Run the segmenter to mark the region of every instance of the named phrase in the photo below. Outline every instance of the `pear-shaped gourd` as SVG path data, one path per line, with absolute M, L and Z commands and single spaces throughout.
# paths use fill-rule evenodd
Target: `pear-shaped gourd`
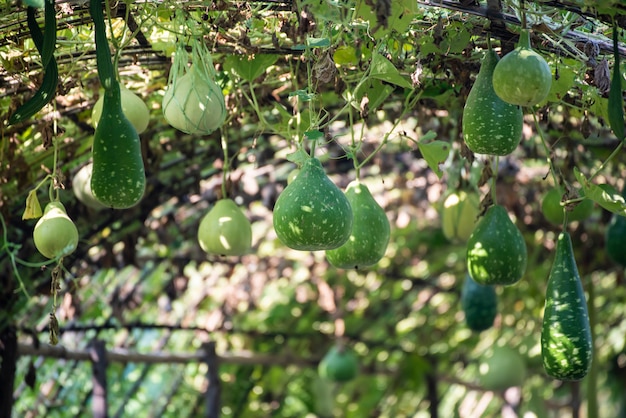
M 77 199 L 86 206 L 97 210 L 106 208 L 107 207 L 96 199 L 91 189 L 91 181 L 93 166 L 94 165 L 90 162 L 79 169 L 74 176 L 72 180 L 72 189 Z
M 248 253 L 251 247 L 252 234 L 250 221 L 232 199 L 220 199 L 209 211 L 203 218 L 200 223 L 198 230 L 198 240 L 201 248 L 207 253 L 217 255 L 229 255 L 240 256 Z
M 390 236 L 390 225 L 383 208 L 379 205 L 371 194 L 367 186 L 356 179 L 348 185 L 345 194 L 352 208 L 353 218 L 352 232 L 346 243 L 336 249 L 326 251 L 326 256 L 331 265 L 345 269 L 361 269 L 375 264 L 385 255 Z
M 320 362 L 318 366 L 318 372 L 320 376 L 326 379 L 337 382 L 344 382 L 354 379 L 358 373 L 359 365 L 357 356 L 352 350 L 345 346 L 333 345 Z
M 60 202 L 51 202 L 46 205 L 43 215 L 38 221 L 35 226 L 33 234 L 33 238 L 35 246 L 40 253 L 48 258 L 53 259 L 66 256 L 72 253 L 76 250 L 78 242 L 78 232 L 76 226 L 67 214 L 64 205 Z
M 494 70 L 499 59 L 495 51 L 488 49 L 482 62 L 480 70 L 469 94 L 463 111 L 462 128 L 464 141 L 470 150 L 476 153 L 503 156 L 510 154 L 518 145 L 522 139 L 523 116 L 522 109 L 518 106 L 503 101 L 494 91 L 492 80 Z
M 521 386 L 524 382 L 526 375 L 526 364 L 518 351 L 507 346 L 494 346 L 481 360 L 479 367 L 479 383 L 484 389 L 498 391 L 502 391 L 514 386 Z
M 617 214 L 613 214 L 610 222 L 605 231 L 605 247 L 608 257 L 614 262 L 626 268 L 626 217 Z M 622 191 L 622 196 L 626 198 L 626 184 Z
M 478 283 L 484 285 L 510 285 L 519 281 L 525 272 L 527 263 L 527 249 L 523 236 L 515 224 L 511 221 L 505 208 L 499 205 L 494 205 L 488 209 L 484 217 L 480 220 L 467 242 L 467 266 L 470 276 Z
M 493 325 L 497 312 L 497 295 L 493 286 L 489 285 L 481 285 L 474 281 L 469 274 L 466 274 L 461 293 L 461 306 L 464 313 L 467 326 L 474 331 L 482 331 L 488 329 Z
M 528 30 L 522 29 L 518 44 L 515 49 L 504 56 L 497 64 L 493 73 L 493 86 L 497 95 L 506 102 L 521 106 L 533 106 L 543 101 L 549 94 L 552 81 L 552 75 L 549 65 L 542 56 L 532 49 Z
M 221 127 L 225 120 L 227 114 L 225 104 L 225 100 L 221 88 L 217 85 L 208 71 L 204 71 L 202 66 L 191 66 L 187 73 L 173 81 L 164 94 L 162 105 L 165 120 L 173 127 L 188 134 L 209 134 Z
M 443 234 L 448 240 L 458 242 L 466 242 L 476 226 L 480 203 L 478 196 L 474 193 L 469 193 L 463 190 L 451 192 L 445 196 L 441 210 L 441 221 Z
M 349 202 L 344 194 L 326 175 L 320 162 L 317 158 L 312 157 L 306 160 L 297 176 L 284 190 L 279 196 L 276 202 L 273 213 L 273 225 L 279 239 L 287 246 L 293 249 L 306 251 L 327 250 L 338 248 L 346 242 L 350 236 L 353 224 L 353 213 Z
M 93 142 L 93 166 L 91 180 L 91 189 L 97 200 L 107 207 L 121 209 L 131 207 L 137 204 L 143 196 L 145 189 L 145 175 L 139 135 L 131 123 L 124 114 L 122 108 L 120 87 L 116 80 L 110 79 L 111 85 L 105 89 L 104 94 L 102 114 L 95 132 Z
M 549 276 L 546 293 L 546 302 L 543 320 L 541 338 L 542 357 L 544 369 L 549 376 L 561 380 L 578 380 L 583 378 L 589 371 L 592 359 L 592 340 L 587 305 L 573 252 L 570 236 L 567 232 L 561 232 L 558 237 L 555 253 L 555 259 Z
M 149 110 L 143 99 L 121 84 L 120 83 L 121 101 L 122 109 L 124 114 L 139 134 L 145 131 L 149 125 L 150 115 Z M 100 95 L 92 110 L 92 125 L 97 128 L 97 126 L 101 116 L 104 99 L 104 95 Z

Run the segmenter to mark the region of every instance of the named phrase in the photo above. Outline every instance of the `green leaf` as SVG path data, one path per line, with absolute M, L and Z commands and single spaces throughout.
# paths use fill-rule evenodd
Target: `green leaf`
M 387 26 L 382 25 L 384 22 L 379 21 L 376 11 L 374 11 L 372 6 L 373 2 L 366 0 L 359 0 L 355 6 L 356 16 L 364 21 L 368 22 L 370 29 L 370 33 L 376 39 L 382 39 L 386 37 L 392 32 L 405 34 L 418 10 L 417 2 L 413 0 L 394 0 L 390 2 L 391 6 L 390 14 L 387 17 Z
M 295 164 L 299 167 L 303 165 L 305 161 L 312 157 L 308 154 L 304 149 L 300 148 L 295 151 L 296 152 L 291 153 L 286 156 L 287 160 L 294 163 Z
M 426 143 L 421 141 L 418 143 L 418 147 L 422 155 L 426 161 L 430 169 L 440 178 L 442 177 L 443 173 L 440 168 L 439 165 L 445 162 L 448 157 L 451 148 L 449 143 L 438 140 Z
M 370 77 L 376 79 L 390 83 L 405 88 L 412 88 L 411 83 L 399 73 L 398 69 L 389 60 L 378 53 L 375 53 L 372 58 L 370 70 Z
M 607 184 L 598 185 L 591 183 L 575 166 L 574 170 L 574 174 L 576 178 L 581 185 L 586 197 L 592 200 L 605 209 L 611 212 L 622 216 L 626 216 L 626 202 L 619 192 L 611 186 Z
M 231 55 L 226 58 L 224 65 L 225 69 L 234 73 L 239 77 L 246 81 L 251 82 L 260 76 L 272 65 L 277 61 L 279 55 L 269 54 L 256 54 L 254 57 Z
M 350 46 L 344 46 L 339 46 L 335 51 L 333 55 L 333 60 L 336 64 L 341 65 L 357 65 L 358 61 L 354 47 Z
M 26 206 L 22 216 L 23 220 L 40 218 L 42 215 L 42 210 L 37 195 L 37 190 L 35 189 L 29 192 L 26 199 Z
M 394 87 L 379 80 L 369 79 L 360 85 L 354 93 L 355 102 L 353 100 L 353 106 L 361 111 L 360 107 L 363 97 L 367 97 L 369 113 L 376 110 L 389 96 L 394 91 Z
M 306 131 L 304 134 L 306 138 L 312 141 L 313 141 L 325 138 L 324 137 L 324 133 L 318 130 L 313 130 L 309 131 Z
M 293 97 L 295 96 L 297 97 L 304 102 L 312 100 L 315 96 L 315 94 L 307 92 L 308 91 L 300 89 L 289 93 L 289 97 Z

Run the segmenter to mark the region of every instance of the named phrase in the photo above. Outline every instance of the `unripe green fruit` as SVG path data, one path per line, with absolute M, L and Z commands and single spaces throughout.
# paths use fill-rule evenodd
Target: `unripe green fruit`
M 477 195 L 473 193 L 468 193 L 462 190 L 457 192 L 453 192 L 447 195 L 443 203 L 441 210 L 441 220 L 443 233 L 446 238 L 451 241 L 466 242 L 476 226 L 480 203 Z
M 541 209 L 544 216 L 549 222 L 555 225 L 562 225 L 564 220 L 564 210 L 566 210 L 560 203 L 564 192 L 562 188 L 558 187 L 549 190 L 544 196 L 542 200 Z M 593 201 L 589 199 L 585 199 L 578 204 L 570 211 L 568 211 L 568 221 L 581 221 L 587 219 L 592 213 L 594 205 Z
M 202 219 L 198 229 L 198 240 L 201 248 L 207 253 L 217 255 L 233 255 L 240 256 L 248 253 L 251 247 L 252 235 L 251 226 L 250 222 L 241 210 L 232 199 L 222 199 L 217 202 Z
M 489 208 L 484 216 L 479 222 L 470 237 L 467 244 L 467 266 L 470 276 L 478 283 L 484 285 L 510 285 L 519 281 L 525 272 L 527 263 L 527 248 L 522 234 L 509 217 L 504 207 L 496 205 Z
M 323 378 L 337 382 L 346 382 L 355 378 L 358 372 L 359 366 L 358 359 L 353 351 L 346 347 L 333 346 L 319 363 L 318 370 L 319 375 Z
M 279 240 L 292 249 L 305 251 L 328 250 L 338 248 L 348 240 L 352 231 L 353 219 L 352 209 L 348 200 L 344 194 L 326 175 L 321 164 L 317 158 L 309 158 L 304 163 L 297 176 L 285 189 L 279 196 L 274 207 L 273 220 L 273 225 Z
M 526 366 L 523 359 L 517 351 L 505 346 L 495 346 L 492 351 L 483 358 L 479 367 L 479 380 L 480 384 L 484 389 L 491 390 L 505 390 L 510 387 L 523 385 L 526 374 Z
M 35 246 L 40 253 L 46 257 L 52 259 L 66 256 L 72 253 L 76 250 L 78 242 L 78 232 L 76 226 L 67 214 L 65 208 L 61 202 L 51 202 L 46 205 L 43 215 L 38 221 L 35 226 L 33 234 L 33 238 Z
M 144 101 L 137 95 L 127 88 L 120 84 L 122 110 L 127 119 L 128 119 L 136 130 L 138 134 L 144 132 L 147 128 L 150 118 L 149 110 Z M 92 123 L 94 127 L 97 127 L 102 111 L 104 100 L 104 95 L 102 94 L 96 102 L 92 110 Z
M 72 182 L 72 189 L 77 199 L 85 205 L 93 209 L 102 209 L 107 207 L 97 200 L 93 194 L 91 187 L 91 180 L 93 167 L 93 163 L 88 163 L 79 169 L 74 176 Z
M 350 269 L 361 269 L 376 264 L 385 254 L 390 237 L 390 225 L 385 212 L 371 194 L 367 186 L 357 180 L 349 183 L 345 194 L 351 206 L 353 215 L 353 223 L 351 235 L 343 245 L 336 249 L 326 251 L 327 258 L 331 265 L 339 268 Z
M 493 86 L 496 93 L 505 102 L 521 106 L 533 106 L 543 101 L 549 94 L 552 81 L 552 74 L 549 66 L 543 57 L 531 48 L 528 30 L 523 29 L 520 34 L 519 42 L 516 48 L 504 56 L 495 67 L 493 75 Z

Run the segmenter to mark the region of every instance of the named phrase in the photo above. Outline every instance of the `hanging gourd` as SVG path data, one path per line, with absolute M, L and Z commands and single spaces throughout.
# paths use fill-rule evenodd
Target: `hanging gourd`
M 96 199 L 106 206 L 112 208 L 127 208 L 133 206 L 139 202 L 143 196 L 145 188 L 145 174 L 141 151 L 141 145 L 139 136 L 135 128 L 123 112 L 120 86 L 117 80 L 106 35 L 102 1 L 92 0 L 90 4 L 90 13 L 94 22 L 94 27 L 98 73 L 104 92 L 102 111 L 93 139 L 93 165 L 91 181 L 91 188 Z
M 189 66 L 188 54 L 184 44 L 180 43 L 175 53 L 166 91 L 163 98 L 162 107 L 165 120 L 173 127 L 188 134 L 209 134 L 221 127 L 227 116 L 224 96 L 220 87 L 215 81 L 215 71 L 210 52 L 200 39 L 194 39 L 191 45 L 191 65 Z
M 499 97 L 494 90 L 492 79 L 499 58 L 495 51 L 489 47 L 482 61 L 480 70 L 465 103 L 462 122 L 463 138 L 469 149 L 476 153 L 503 156 L 507 155 L 514 151 L 522 139 L 523 115 L 521 107 L 506 102 Z
M 521 106 L 533 106 L 543 101 L 548 95 L 551 89 L 552 75 L 550 67 L 543 57 L 532 49 L 528 29 L 522 29 L 516 48 L 504 56 L 494 67 L 492 80 L 495 93 L 503 100 L 508 103 Z

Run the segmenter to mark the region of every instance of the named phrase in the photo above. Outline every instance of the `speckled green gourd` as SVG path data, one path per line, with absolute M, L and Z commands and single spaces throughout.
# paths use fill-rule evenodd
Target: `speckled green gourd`
M 544 369 L 549 376 L 556 379 L 569 381 L 581 379 L 586 376 L 591 366 L 593 347 L 587 305 L 585 297 L 573 252 L 571 238 L 567 232 L 563 232 L 558 235 L 555 258 L 548 280 L 541 338 L 542 357 Z
M 489 285 L 481 285 L 474 281 L 469 274 L 466 274 L 461 293 L 460 303 L 465 316 L 467 327 L 474 331 L 482 331 L 488 329 L 493 325 L 497 312 L 497 305 L 498 301 L 496 292 L 493 286 Z
M 463 111 L 462 128 L 464 140 L 470 150 L 476 153 L 503 156 L 510 154 L 518 145 L 522 139 L 523 116 L 521 107 L 506 102 L 499 98 L 494 90 L 492 82 L 493 73 L 499 58 L 494 50 L 490 49 L 486 52 L 480 70 L 469 94 Z
M 138 203 L 143 196 L 145 188 L 145 175 L 139 135 L 122 110 L 120 85 L 116 79 L 106 35 L 102 1 L 90 0 L 90 13 L 94 22 L 94 27 L 98 73 L 104 92 L 102 113 L 94 135 L 92 152 L 93 158 L 93 167 L 91 181 L 91 188 L 96 199 L 106 206 L 112 208 L 128 208 Z
M 522 29 L 516 48 L 504 56 L 497 64 L 494 70 L 492 79 L 494 90 L 499 97 L 506 102 L 516 105 L 529 107 L 540 103 L 547 97 L 551 89 L 552 77 L 551 69 L 543 57 L 531 48 L 530 35 L 528 29 Z
M 338 248 L 346 242 L 350 236 L 353 224 L 353 216 L 350 204 L 343 192 L 331 181 L 325 173 L 319 160 L 315 158 L 309 158 L 304 163 L 296 178 L 291 182 L 279 196 L 275 205 L 273 215 L 273 225 L 279 239 L 287 246 L 293 249 L 306 251 L 327 250 Z
M 119 85 L 105 90 L 104 95 L 103 112 L 94 136 L 93 145 L 93 168 L 91 180 L 91 188 L 96 199 L 106 206 L 113 208 L 128 208 L 138 203 L 143 196 L 145 188 L 145 176 L 139 137 L 135 129 L 122 112 Z
M 510 285 L 519 281 L 525 272 L 527 263 L 527 248 L 522 234 L 509 217 L 505 208 L 499 205 L 494 205 L 488 209 L 484 217 L 480 220 L 467 242 L 467 266 L 470 276 L 478 283 L 484 285 Z
M 352 208 L 353 218 L 353 225 L 351 234 L 346 243 L 336 249 L 326 251 L 326 256 L 330 264 L 338 268 L 349 269 L 361 269 L 376 264 L 385 254 L 390 237 L 390 225 L 385 212 L 371 194 L 367 186 L 356 179 L 348 185 L 345 194 Z

